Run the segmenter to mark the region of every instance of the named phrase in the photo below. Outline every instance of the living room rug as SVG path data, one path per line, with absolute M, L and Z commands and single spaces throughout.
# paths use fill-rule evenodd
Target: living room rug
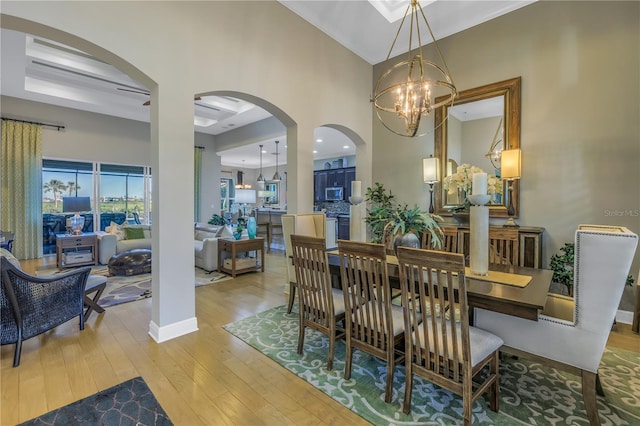
M 136 377 L 113 387 L 99 392 L 95 394 L 20 424 L 21 425 L 58 425 L 62 426 L 73 425 L 149 425 L 168 426 L 173 424 L 147 385 L 141 377 Z
M 104 265 L 93 266 L 90 274 L 101 275 L 108 277 L 106 288 L 99 301 L 100 306 L 107 307 L 143 299 L 151 297 L 151 274 L 149 273 L 128 276 L 116 275 L 109 275 L 108 267 Z M 199 268 L 195 268 L 195 278 L 194 283 L 196 287 L 225 281 L 234 279 L 230 276 L 222 273 L 214 272 L 209 273 Z M 37 271 L 36 275 L 41 276 L 45 276 L 60 273 L 57 269 L 47 269 Z
M 404 393 L 404 365 L 395 370 L 392 403 L 384 403 L 386 367 L 384 362 L 361 351 L 355 350 L 351 380 L 343 379 L 345 348 L 343 340 L 336 343 L 334 366 L 332 372 L 326 369 L 327 338 L 314 330 L 306 330 L 303 355 L 297 355 L 298 313 L 286 314 L 286 306 L 281 306 L 222 327 L 368 421 L 376 425 L 461 424 L 462 398 L 419 377 L 414 378 L 411 415 L 406 415 L 400 410 Z M 559 424 L 588 425 L 581 392 L 581 382 L 579 377 L 533 362 L 506 356 L 500 363 L 500 412 L 495 413 L 489 409 L 486 400 L 479 398 L 473 406 L 473 424 L 518 425 L 555 425 Z M 598 396 L 598 411 L 603 424 L 640 424 L 640 358 L 637 353 L 616 349 L 606 348 L 599 371 L 606 398 Z

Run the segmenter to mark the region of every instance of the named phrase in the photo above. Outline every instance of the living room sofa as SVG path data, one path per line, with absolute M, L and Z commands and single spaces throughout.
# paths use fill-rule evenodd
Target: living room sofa
M 128 225 L 126 226 L 117 226 L 116 228 L 106 227 L 107 231 L 101 231 L 97 232 L 98 236 L 99 256 L 99 263 L 104 265 L 108 264 L 110 258 L 116 254 L 133 249 L 151 249 L 152 243 L 151 227 L 148 225 Z M 234 233 L 226 226 L 216 226 L 203 223 L 196 223 L 194 229 L 194 244 L 195 266 L 210 272 L 217 270 L 218 237 L 232 237 Z M 144 238 L 128 238 L 127 234 L 131 235 L 132 231 L 126 231 L 137 228 L 141 229 L 143 234 Z
M 194 231 L 194 240 L 195 266 L 210 272 L 218 269 L 218 240 L 220 237 L 224 238 L 233 236 L 233 234 L 227 226 L 217 226 L 200 223 L 196 223 Z
M 113 222 L 110 227 L 106 227 L 107 231 L 98 231 L 98 249 L 99 263 L 104 265 L 108 264 L 109 259 L 116 254 L 129 250 L 136 249 L 151 249 L 152 241 L 151 226 L 147 225 L 137 225 L 117 226 L 113 229 Z M 127 231 L 127 229 L 140 229 L 143 234 L 138 233 L 137 237 L 143 236 L 141 238 L 131 238 L 136 231 Z

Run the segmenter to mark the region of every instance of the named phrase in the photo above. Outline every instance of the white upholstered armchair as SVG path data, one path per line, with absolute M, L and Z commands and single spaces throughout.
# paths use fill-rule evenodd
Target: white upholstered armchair
M 287 257 L 287 265 L 289 288 L 289 296 L 287 313 L 291 312 L 295 300 L 296 280 L 295 270 L 290 258 L 293 254 L 290 235 L 294 234 L 310 236 L 326 239 L 326 217 L 324 213 L 312 213 L 310 214 L 288 214 L 282 215 L 282 221 L 285 244 L 285 253 Z
M 591 425 L 600 425 L 596 403 L 596 389 L 602 394 L 597 372 L 634 256 L 639 237 L 626 228 L 611 226 L 581 225 L 575 233 L 574 298 L 549 294 L 546 305 L 537 322 L 476 308 L 475 316 L 476 326 L 500 337 L 504 340 L 503 350 L 524 357 L 550 363 L 553 367 L 560 368 L 582 377 L 582 392 L 588 417 Z

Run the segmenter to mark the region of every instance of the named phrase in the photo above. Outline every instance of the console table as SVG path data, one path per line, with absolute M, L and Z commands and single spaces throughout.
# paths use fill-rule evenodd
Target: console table
M 260 270 L 264 272 L 265 259 L 264 248 L 264 238 L 258 237 L 252 239 L 242 239 L 238 240 L 225 238 L 218 238 L 218 271 L 230 274 L 235 278 L 237 274 Z M 237 259 L 237 254 L 252 251 L 256 251 L 256 261 L 254 265 L 237 267 L 237 263 L 243 259 Z M 230 267 L 225 267 L 223 260 L 223 253 L 231 253 L 231 263 Z M 258 262 L 257 255 L 258 250 L 261 254 L 260 262 Z
M 60 234 L 56 234 L 56 246 L 57 266 L 59 270 L 67 267 L 72 267 L 90 265 L 97 265 L 98 256 L 97 235 L 91 231 L 80 235 Z

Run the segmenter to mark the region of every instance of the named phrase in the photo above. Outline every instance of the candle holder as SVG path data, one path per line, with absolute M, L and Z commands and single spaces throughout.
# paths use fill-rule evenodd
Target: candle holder
M 350 204 L 353 205 L 358 205 L 363 201 L 363 197 L 361 196 L 350 196 L 349 199 Z

